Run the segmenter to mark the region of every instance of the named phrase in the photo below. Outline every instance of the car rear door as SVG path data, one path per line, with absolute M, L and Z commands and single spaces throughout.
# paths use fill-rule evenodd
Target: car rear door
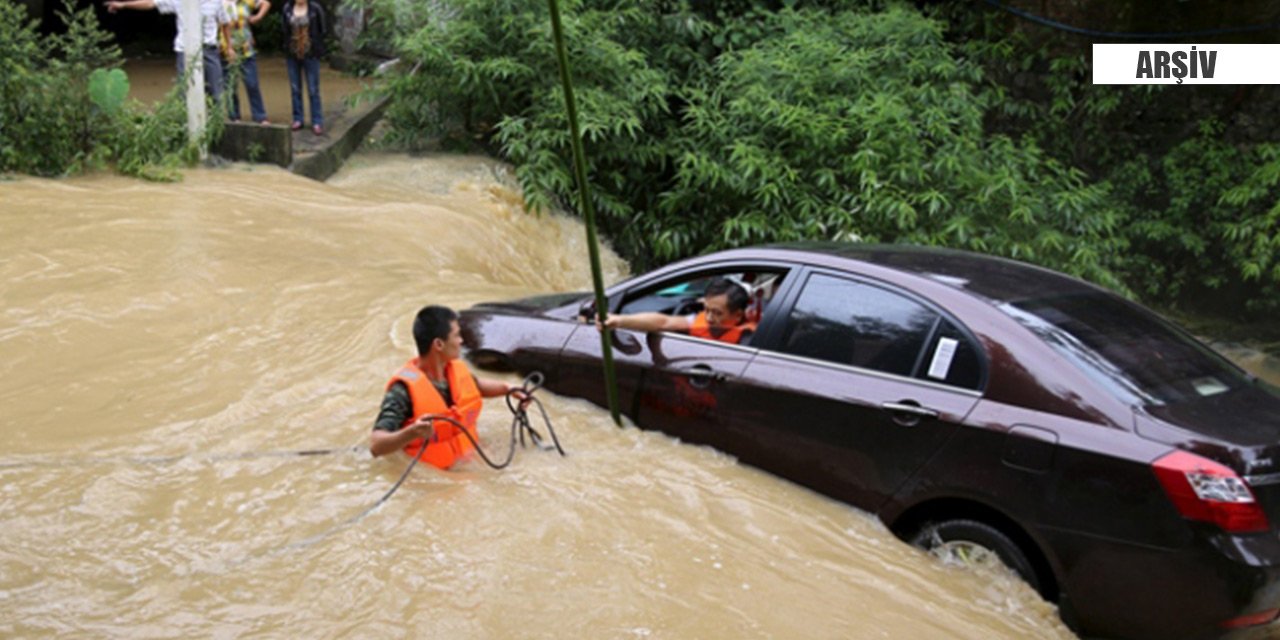
M 740 443 L 735 452 L 746 462 L 765 468 L 855 505 L 874 511 L 942 445 L 976 404 L 983 379 L 983 357 L 976 344 L 958 322 L 924 300 L 887 285 L 838 273 L 814 270 L 801 275 L 802 285 L 794 288 L 768 326 L 761 326 L 758 355 L 748 364 L 727 402 L 725 436 Z

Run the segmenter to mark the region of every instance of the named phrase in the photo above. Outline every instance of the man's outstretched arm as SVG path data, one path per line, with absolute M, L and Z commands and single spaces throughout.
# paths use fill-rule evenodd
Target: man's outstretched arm
M 690 327 L 689 319 L 684 316 L 672 316 L 655 312 L 643 312 L 634 314 L 616 315 L 609 315 L 603 326 L 615 329 L 619 328 L 645 332 L 662 331 L 688 331 Z
M 138 10 L 152 10 L 156 8 L 155 0 L 110 0 L 105 3 L 108 12 L 113 14 L 121 9 Z

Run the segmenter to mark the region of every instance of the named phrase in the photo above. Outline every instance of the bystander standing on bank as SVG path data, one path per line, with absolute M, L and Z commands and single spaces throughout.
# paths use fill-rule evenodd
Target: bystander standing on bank
M 224 10 L 229 20 L 221 27 L 220 48 L 227 74 L 231 79 L 228 98 L 228 116 L 233 121 L 240 121 L 240 108 L 236 83 L 237 76 L 244 85 L 252 120 L 260 124 L 269 124 L 260 88 L 255 45 L 252 27 L 260 22 L 270 9 L 271 3 L 267 0 L 223 0 Z
M 205 86 L 206 93 L 213 98 L 215 105 L 220 104 L 221 95 L 223 90 L 223 69 L 218 50 L 218 36 L 220 26 L 228 21 L 228 17 L 223 8 L 222 0 L 199 0 L 201 39 Z M 104 3 L 109 13 L 116 14 L 120 9 L 137 10 L 155 10 L 163 14 L 174 14 L 176 19 L 176 32 L 173 49 L 176 54 L 178 77 L 182 78 L 185 73 L 184 36 L 186 27 L 180 9 L 180 0 L 110 0 Z
M 327 32 L 326 15 L 320 4 L 312 0 L 284 0 L 282 20 L 287 69 L 290 84 L 292 107 L 292 130 L 302 129 L 304 121 L 302 90 L 303 81 L 307 84 L 312 131 L 317 135 L 323 134 L 323 111 L 321 103 L 319 83 L 319 60 L 325 53 L 325 39 Z

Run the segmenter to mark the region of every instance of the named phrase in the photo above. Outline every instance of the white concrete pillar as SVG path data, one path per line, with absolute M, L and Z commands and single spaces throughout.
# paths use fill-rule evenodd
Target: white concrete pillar
M 204 85 L 203 50 L 203 17 L 200 8 L 200 0 L 182 0 L 179 18 L 184 25 L 183 46 L 188 82 L 186 88 L 186 97 L 189 140 L 199 140 L 205 131 L 207 118 Z M 200 157 L 203 161 L 207 156 L 206 145 L 200 144 Z

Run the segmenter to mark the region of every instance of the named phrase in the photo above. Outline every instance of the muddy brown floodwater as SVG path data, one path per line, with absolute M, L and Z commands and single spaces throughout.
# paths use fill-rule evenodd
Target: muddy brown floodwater
M 1008 574 L 984 574 L 943 565 L 897 540 L 871 516 L 705 449 L 656 433 L 614 428 L 605 410 L 543 393 L 568 457 L 526 450 L 502 473 L 473 460 L 449 473 L 418 467 L 388 503 L 350 526 L 333 528 L 373 504 L 395 482 L 408 461 L 402 454 L 376 460 L 357 450 L 314 456 L 243 454 L 364 445 L 388 375 L 412 352 L 411 315 L 426 302 L 463 307 L 480 301 L 589 287 L 582 227 L 564 216 L 527 214 L 503 167 L 481 158 L 360 155 L 327 184 L 264 167 L 189 171 L 183 183 L 162 186 L 112 176 L 0 182 L 0 436 L 0 637 L 553 638 L 1071 638 L 1053 608 Z M 482 443 L 504 453 L 510 420 L 500 400 L 490 400 L 481 419 Z M 607 280 L 620 278 L 626 265 L 606 254 Z

